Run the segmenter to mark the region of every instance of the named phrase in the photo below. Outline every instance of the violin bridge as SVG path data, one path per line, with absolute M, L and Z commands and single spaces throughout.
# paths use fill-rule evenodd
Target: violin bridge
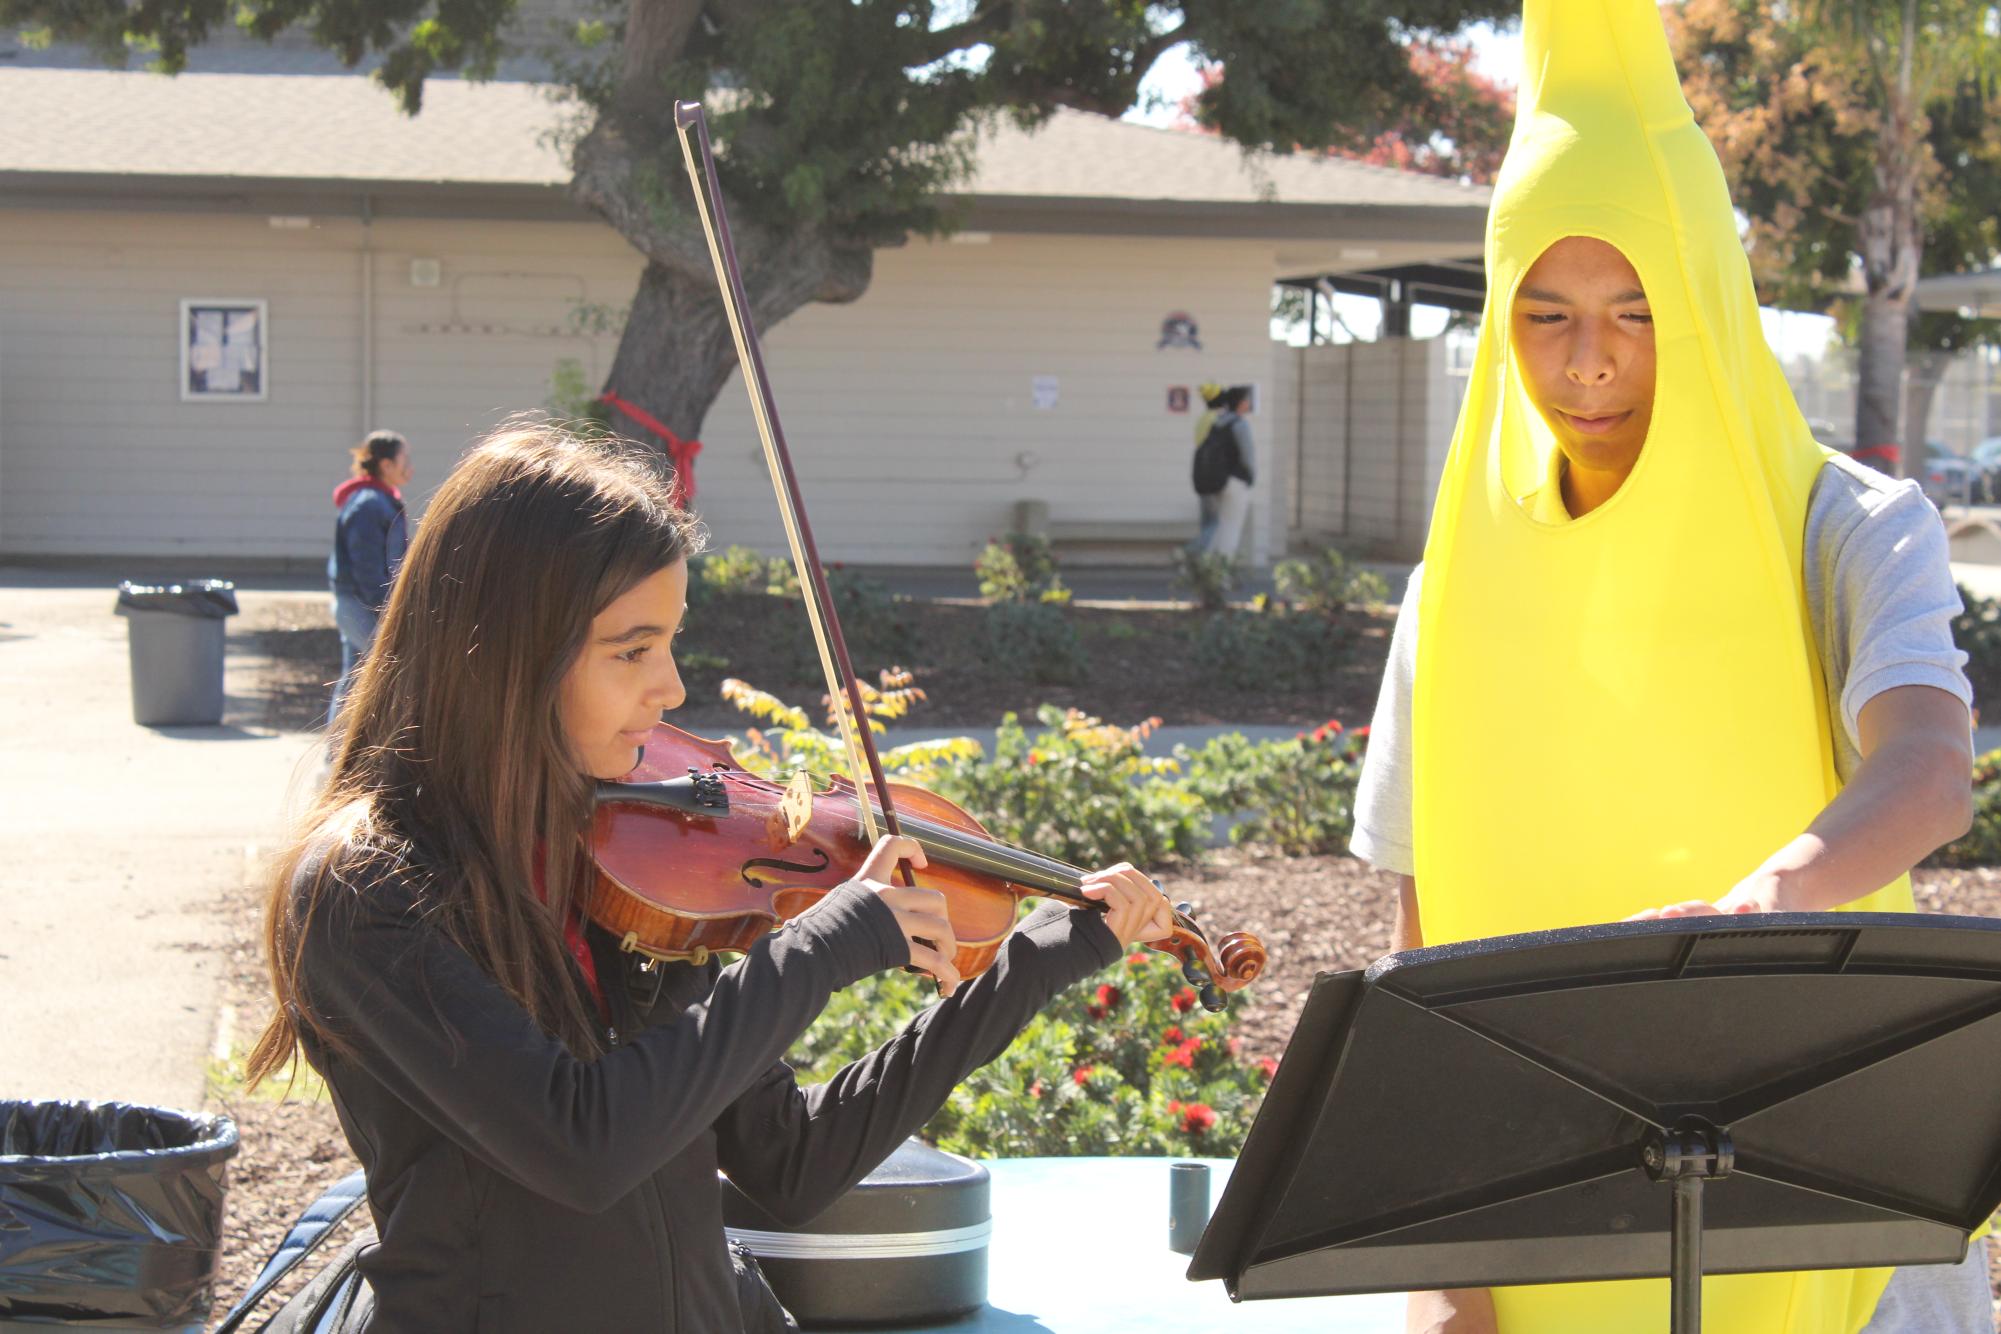
M 794 774 L 778 807 L 777 818 L 783 821 L 784 842 L 787 846 L 797 841 L 809 827 L 815 795 L 811 776 L 802 768 Z

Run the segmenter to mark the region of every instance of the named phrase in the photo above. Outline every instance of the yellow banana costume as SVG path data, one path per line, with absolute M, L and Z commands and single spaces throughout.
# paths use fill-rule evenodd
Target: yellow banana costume
M 1804 598 L 1802 545 L 1810 491 L 1823 459 L 1767 346 L 1721 167 L 1684 101 L 1653 0 L 1526 0 L 1518 118 L 1490 213 L 1485 247 L 1489 295 L 1470 382 L 1435 508 L 1422 584 L 1413 716 L 1418 913 L 1426 944 L 1609 920 L 1681 900 L 1719 898 L 1809 824 L 1837 792 L 1831 729 Z M 1551 476 L 1555 436 L 1530 397 L 1509 345 L 1510 313 L 1521 277 L 1548 246 L 1567 236 L 1595 237 L 1621 250 L 1638 273 L 1652 309 L 1657 364 L 1651 430 L 1633 471 L 1611 499 L 1575 522 L 1545 523 L 1520 502 Z M 1712 1277 L 1705 1284 L 1706 1328 L 1718 1334 L 1855 1334 L 1870 1318 L 1890 1270 Z M 1666 1280 L 1496 1289 L 1496 1305 L 1506 1334 L 1597 1334 L 1665 1328 Z M 1911 911 L 1907 878 L 1850 907 Z

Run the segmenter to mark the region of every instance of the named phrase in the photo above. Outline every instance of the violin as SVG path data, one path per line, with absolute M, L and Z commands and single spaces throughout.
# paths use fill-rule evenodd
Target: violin
M 803 774 L 784 784 L 742 768 L 724 741 L 703 739 L 663 722 L 650 735 L 641 763 L 625 780 L 598 783 L 590 840 L 595 873 L 585 899 L 586 913 L 633 953 L 702 964 L 716 951 L 743 952 L 768 931 L 806 910 L 857 871 L 872 847 L 854 783 L 839 775 L 820 791 Z M 917 785 L 890 783 L 903 834 L 923 847 L 928 861 L 917 882 L 943 893 L 957 943 L 954 965 L 968 979 L 991 967 L 1016 920 L 1021 899 L 1041 895 L 1103 910 L 1079 891 L 1086 872 L 1063 862 L 996 841 L 965 810 Z M 1257 978 L 1267 960 L 1263 945 L 1246 932 L 1229 933 L 1212 945 L 1187 904 L 1175 906 L 1173 933 L 1150 946 L 1174 956 L 1206 1009 L 1221 1010 L 1227 994 Z
M 820 791 L 802 773 L 783 785 L 743 769 L 723 742 L 701 739 L 664 723 L 655 728 L 631 781 L 599 784 L 590 833 L 596 873 L 584 907 L 589 917 L 618 936 L 627 949 L 655 958 L 705 962 L 712 952 L 747 950 L 762 934 L 803 911 L 857 871 L 882 831 L 913 838 L 926 851 L 926 884 L 943 891 L 958 947 L 954 962 L 962 978 L 975 976 L 993 963 L 1024 896 L 1045 895 L 1103 909 L 1080 893 L 1084 872 L 1056 860 L 998 843 L 964 810 L 920 788 L 889 782 L 884 774 L 767 377 L 716 174 L 705 114 L 696 101 L 675 105 L 675 123 L 703 230 L 847 759 L 849 771 Z M 1180 959 L 1183 974 L 1210 1010 L 1262 972 L 1267 953 L 1253 935 L 1232 932 L 1212 947 L 1187 905 L 1178 905 L 1172 935 L 1154 946 Z M 915 874 L 906 863 L 898 876 L 915 885 Z

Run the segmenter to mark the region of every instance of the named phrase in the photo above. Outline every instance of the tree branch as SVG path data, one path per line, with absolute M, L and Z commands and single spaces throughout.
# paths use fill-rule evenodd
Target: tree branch
M 1004 34 L 1008 26 L 1005 16 L 1005 6 L 980 4 L 968 19 L 960 23 L 928 32 L 914 44 L 914 65 L 929 65 L 954 53 L 979 44 L 992 42 Z
M 1135 69 L 1142 81 L 1154 64 L 1171 48 L 1184 40 L 1188 26 L 1185 18 L 1173 27 L 1141 44 L 1135 52 Z
M 629 0 L 625 35 L 622 44 L 618 99 L 621 105 L 638 111 L 657 101 L 660 73 L 679 58 L 703 9 L 703 0 Z

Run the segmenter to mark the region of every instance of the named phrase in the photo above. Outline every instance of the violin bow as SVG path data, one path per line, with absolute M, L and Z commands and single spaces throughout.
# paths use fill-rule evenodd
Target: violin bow
M 680 101 L 675 104 L 675 124 L 772 481 L 855 787 L 864 836 L 872 845 L 879 835 L 868 792 L 873 790 L 888 834 L 901 831 L 865 712 L 848 649 L 826 581 L 764 367 L 717 178 L 705 114 L 700 102 Z
M 884 827 L 893 835 L 902 833 L 867 719 L 847 646 L 825 579 L 764 367 L 717 178 L 704 109 L 699 102 L 681 101 L 675 104 L 675 123 L 774 488 L 854 781 L 863 833 L 871 844 L 879 835 L 868 793 L 873 789 Z M 1206 951 L 1214 949 L 1233 985 L 1241 985 L 1261 972 L 1266 954 L 1263 945 L 1244 933 L 1232 933 L 1212 948 L 1188 904 L 1175 906 L 1176 923 Z M 1222 998 L 1209 970 L 1193 953 L 1168 950 L 1180 956 L 1184 977 L 1195 987 L 1206 1009 L 1222 1009 Z M 907 865 L 900 867 L 905 883 L 915 884 Z

